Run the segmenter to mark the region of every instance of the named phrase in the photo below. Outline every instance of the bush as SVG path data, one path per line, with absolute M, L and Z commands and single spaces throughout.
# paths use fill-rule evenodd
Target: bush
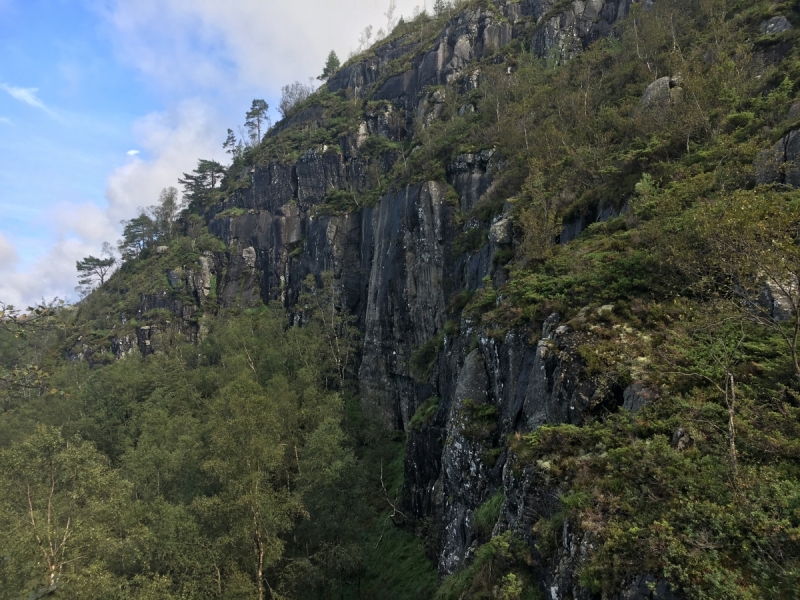
M 502 490 L 498 490 L 494 495 L 487 500 L 475 511 L 473 520 L 477 531 L 485 537 L 489 537 L 499 517 L 502 506 L 505 500 L 505 496 Z
M 411 358 L 411 364 L 412 374 L 417 381 L 426 381 L 432 374 L 436 359 L 444 343 L 444 333 L 439 333 L 415 351 Z
M 424 425 L 430 423 L 433 419 L 438 409 L 440 401 L 440 397 L 430 397 L 419 407 L 412 418 L 409 423 L 409 429 L 414 430 L 419 429 Z
M 283 119 L 285 119 L 291 116 L 295 112 L 296 108 L 308 99 L 314 90 L 310 85 L 305 85 L 298 81 L 282 87 L 282 95 L 278 109 Z

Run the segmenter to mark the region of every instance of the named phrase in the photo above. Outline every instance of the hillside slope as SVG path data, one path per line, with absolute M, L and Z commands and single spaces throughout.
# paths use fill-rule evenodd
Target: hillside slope
M 263 410 L 299 411 L 313 385 L 322 415 L 284 423 L 295 449 L 276 460 L 298 504 L 280 504 L 286 522 L 272 532 L 286 550 L 260 575 L 205 559 L 217 569 L 219 596 L 326 597 L 333 593 L 380 598 L 380 573 L 431 582 L 429 556 L 442 578 L 438 598 L 793 598 L 800 581 L 799 383 L 797 350 L 800 309 L 798 260 L 800 116 L 796 5 L 786 2 L 514 2 L 481 0 L 400 24 L 388 38 L 351 60 L 253 147 L 236 156 L 219 184 L 193 190 L 180 236 L 153 242 L 70 314 L 59 343 L 69 348 L 60 386 L 77 399 L 86 395 L 65 373 L 91 363 L 84 383 L 143 354 L 147 365 L 168 364 L 191 379 L 192 393 L 224 403 L 229 385 L 251 376 L 268 391 L 283 370 L 298 406 L 264 404 Z M 120 469 L 146 432 L 133 397 L 102 434 L 85 423 L 72 425 L 81 402 L 38 418 L 81 434 Z M 168 506 L 192 507 L 201 528 L 213 520 L 199 498 L 224 498 L 213 486 L 166 499 Z M 390 438 L 402 432 L 405 445 L 404 475 L 390 494 L 383 478 L 383 461 L 398 465 Z M 217 592 L 187 587 L 168 559 L 153 583 L 190 597 Z M 293 327 L 261 337 L 264 324 L 235 329 L 265 309 L 272 317 L 287 311 Z M 4 413 L 4 431 L 35 418 L 20 399 Z M 338 498 L 313 512 L 321 494 L 350 482 L 359 499 Z M 339 466 L 316 488 L 301 473 L 329 461 Z M 214 440 L 221 413 L 189 411 Z M 394 581 L 395 597 L 430 597 L 433 583 L 411 588 Z M 347 503 L 360 506 L 344 533 L 332 525 Z M 407 554 L 389 567 L 386 526 Z M 319 538 L 301 526 L 304 511 L 324 521 Z M 228 559 L 244 549 L 241 540 L 213 550 Z M 225 448 L 204 463 L 219 476 Z M 317 362 L 306 359 L 297 344 L 308 345 Z M 181 353 L 200 348 L 197 365 Z M 144 385 L 148 392 L 170 388 L 161 382 Z M 315 376 L 296 368 L 305 359 Z M 274 344 L 290 349 L 281 360 Z M 328 457 L 323 441 L 339 449 Z M 227 359 L 239 366 L 226 376 Z

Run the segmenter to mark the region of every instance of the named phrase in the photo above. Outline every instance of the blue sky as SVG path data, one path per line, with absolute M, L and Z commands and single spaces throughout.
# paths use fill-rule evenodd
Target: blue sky
M 94 14 L 80 3 L 49 0 L 28 0 L 0 7 L 0 86 L 9 86 L 0 92 L 0 228 L 16 247 L 20 258 L 19 268 L 26 269 L 45 254 L 51 241 L 59 234 L 45 213 L 56 204 L 93 202 L 103 206 L 107 175 L 126 160 L 126 152 L 135 146 L 130 124 L 140 115 L 158 109 L 159 101 L 141 82 L 134 69 L 121 66 L 115 61 Z M 41 102 L 40 107 L 24 102 L 25 98 Z
M 224 158 L 221 147 L 228 126 L 236 130 L 253 97 L 264 98 L 275 106 L 281 86 L 296 80 L 305 81 L 319 72 L 331 47 L 345 60 L 366 24 L 384 27 L 389 0 L 235 0 L 0 0 L 0 301 L 20 305 L 55 296 L 74 299 L 75 260 L 99 250 L 103 241 L 116 242 L 120 220 L 135 215 L 137 207 L 154 203 L 163 187 L 177 184 L 177 178 L 200 158 Z M 420 0 L 398 0 L 398 12 L 409 15 Z

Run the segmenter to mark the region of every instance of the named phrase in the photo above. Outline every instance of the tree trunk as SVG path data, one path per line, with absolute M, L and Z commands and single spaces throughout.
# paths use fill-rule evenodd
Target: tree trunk
M 800 362 L 798 359 L 798 350 L 797 352 L 798 340 L 800 337 L 800 310 L 795 310 L 795 317 L 794 328 L 791 346 L 790 348 L 793 365 L 795 371 L 795 375 L 799 385 L 800 385 Z
M 258 600 L 265 600 L 265 592 L 263 572 L 264 554 L 263 542 L 260 533 L 256 527 L 254 535 L 256 562 L 256 575 L 258 594 Z
M 728 410 L 728 422 L 729 446 L 731 469 L 732 477 L 735 484 L 738 474 L 738 462 L 735 438 L 735 405 L 736 401 L 734 377 L 732 373 L 728 373 L 726 383 L 726 402 Z

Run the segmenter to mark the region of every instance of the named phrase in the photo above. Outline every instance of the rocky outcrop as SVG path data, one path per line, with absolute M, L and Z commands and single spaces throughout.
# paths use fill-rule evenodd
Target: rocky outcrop
M 777 183 L 800 188 L 800 130 L 792 130 L 787 133 L 770 148 L 759 153 L 754 165 L 757 184 L 763 184 Z
M 485 150 L 475 154 L 464 154 L 457 156 L 455 161 L 448 166 L 447 171 L 448 182 L 460 192 L 459 207 L 462 212 L 467 213 L 472 209 L 480 198 L 488 191 L 492 178 L 492 172 L 491 159 L 493 155 L 493 150 Z
M 554 57 L 564 61 L 579 53 L 594 41 L 610 34 L 614 25 L 628 14 L 632 0 L 577 0 L 565 6 L 556 0 L 526 0 L 515 2 L 500 0 L 490 9 L 472 8 L 459 13 L 447 22 L 431 47 L 421 48 L 406 35 L 375 48 L 373 55 L 343 67 L 328 81 L 328 89 L 333 93 L 346 89 L 356 97 L 390 101 L 406 110 L 408 115 L 418 114 L 423 102 L 428 100 L 422 93 L 426 87 L 444 85 L 461 79 L 475 61 L 492 56 L 513 40 L 522 40 L 539 58 Z M 409 61 L 409 67 L 397 74 L 397 65 L 402 61 Z M 471 81 L 467 78 L 460 83 L 468 88 Z
M 760 24 L 760 28 L 763 34 L 768 35 L 776 35 L 792 29 L 792 25 L 786 17 L 781 15 L 778 15 L 764 21 Z
M 605 222 L 618 217 L 630 210 L 627 204 L 620 209 L 612 205 L 601 205 L 591 212 L 583 213 L 568 219 L 563 223 L 562 229 L 558 239 L 561 244 L 565 244 L 577 238 L 581 232 L 585 230 L 594 223 L 598 223 Z
M 446 241 L 453 236 L 453 209 L 445 201 L 446 190 L 439 184 L 427 183 L 402 190 L 383 199 L 374 211 L 365 211 L 373 244 L 369 250 L 372 258 L 369 272 L 364 320 L 365 336 L 363 358 L 359 373 L 363 399 L 379 413 L 385 422 L 399 428 L 405 427 L 425 394 L 411 377 L 410 361 L 412 350 L 423 345 L 444 328 L 446 301 L 444 289 L 445 267 L 448 261 Z
M 472 524 L 474 511 L 498 489 L 502 489 L 522 513 L 534 499 L 538 507 L 528 518 L 524 538 L 534 543 L 529 530 L 548 505 L 540 496 L 557 497 L 556 489 L 527 487 L 522 491 L 504 475 L 507 469 L 503 440 L 514 431 L 529 432 L 544 424 L 581 423 L 591 414 L 621 406 L 624 392 L 599 385 L 585 374 L 581 359 L 577 355 L 577 346 L 587 342 L 585 334 L 572 332 L 566 327 L 558 326 L 556 317 L 545 325 L 545 338 L 532 346 L 527 340 L 529 335 L 522 331 L 510 331 L 501 341 L 480 332 L 467 320 L 463 320 L 459 337 L 446 339 L 432 393 L 442 398 L 433 422 L 409 433 L 405 496 L 408 507 L 417 518 L 434 517 L 441 525 L 439 569 L 445 575 L 463 566 L 478 535 Z M 435 455 L 441 450 L 441 459 L 426 459 L 424 469 L 416 468 L 415 457 Z M 477 347 L 470 352 L 466 351 L 476 335 Z M 507 518 L 501 529 L 514 528 Z M 444 438 L 444 442 L 430 443 Z
M 531 13 L 540 24 L 532 38 L 531 45 L 535 54 L 542 58 L 550 57 L 559 60 L 568 60 L 585 49 L 589 44 L 610 33 L 613 25 L 627 15 L 631 4 L 631 0 L 622 0 L 607 2 L 600 0 L 579 1 L 574 2 L 565 10 L 558 12 L 553 10 L 559 4 L 555 1 L 545 1 L 524 3 L 525 7 L 533 4 Z
M 682 96 L 682 88 L 679 86 L 681 81 L 679 77 L 670 77 L 666 76 L 657 79 L 647 86 L 641 100 L 639 112 L 646 112 L 658 109 L 663 110 L 669 106 L 679 103 Z
M 795 314 L 795 307 L 798 296 L 798 286 L 797 282 L 789 281 L 782 282 L 780 286 L 769 280 L 763 284 L 757 299 L 758 307 L 753 306 L 762 316 L 766 316 L 778 323 L 787 322 L 793 319 Z

